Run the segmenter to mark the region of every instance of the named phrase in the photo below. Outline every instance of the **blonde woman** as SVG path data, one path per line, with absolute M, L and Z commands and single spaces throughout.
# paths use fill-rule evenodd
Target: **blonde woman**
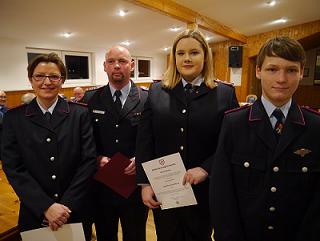
M 197 30 L 186 30 L 177 36 L 172 47 L 169 65 L 162 82 L 154 84 L 150 87 L 149 94 L 139 126 L 136 157 L 137 165 L 137 180 L 139 184 L 144 184 L 142 188 L 142 198 L 145 205 L 153 209 L 158 241 L 211 241 L 212 227 L 209 214 L 208 199 L 208 177 L 217 143 L 222 120 L 225 111 L 238 106 L 234 88 L 230 85 L 216 82 L 214 77 L 212 55 L 211 51 L 203 35 Z M 141 163 L 149 160 L 176 152 L 180 153 L 187 171 L 186 172 L 183 181 L 192 185 L 198 204 L 193 206 L 164 210 L 160 210 L 159 203 L 155 198 L 154 193 L 142 168 Z

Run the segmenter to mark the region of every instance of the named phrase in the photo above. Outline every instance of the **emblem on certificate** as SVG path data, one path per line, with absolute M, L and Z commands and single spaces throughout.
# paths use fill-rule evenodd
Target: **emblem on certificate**
M 300 148 L 302 149 L 299 149 L 295 151 L 294 150 L 294 154 L 296 154 L 302 157 L 306 156 L 307 154 L 311 153 L 311 150 L 304 148 Z

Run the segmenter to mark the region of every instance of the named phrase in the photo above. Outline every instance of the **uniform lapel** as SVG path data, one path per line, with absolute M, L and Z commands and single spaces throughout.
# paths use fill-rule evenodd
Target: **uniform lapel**
M 137 106 L 140 101 L 139 91 L 137 86 L 132 82 L 131 81 L 131 86 L 129 94 L 122 109 L 121 114 L 121 118 L 125 117 L 126 116 Z
M 305 127 L 305 121 L 302 112 L 300 108 L 296 103 L 292 102 L 288 115 L 284 124 L 284 127 L 283 132 L 279 139 L 279 145 L 278 145 L 276 150 L 275 157 L 273 158 L 277 158 L 291 143 L 296 137 L 302 133 Z
M 60 97 L 59 98 L 57 104 L 53 112 L 51 119 L 51 126 L 55 129 L 62 123 L 65 118 L 69 115 L 70 111 L 69 104 L 64 100 Z
M 41 110 L 36 101 L 36 99 L 35 97 L 32 101 L 26 108 L 25 116 L 29 118 L 32 122 L 47 129 L 52 130 L 52 128 L 48 122 L 45 118 L 44 115 Z
M 262 104 L 260 99 L 259 99 L 250 107 L 249 114 L 249 120 L 248 118 L 249 125 L 259 137 L 264 144 L 270 148 L 268 149 L 274 150 L 277 143 L 269 118 Z
M 194 91 L 194 94 L 191 99 L 193 100 L 194 99 L 199 98 L 199 97 L 204 95 L 208 93 L 210 89 L 210 88 L 205 85 L 205 83 L 201 83 L 201 85 L 197 88 L 198 89 Z
M 177 100 L 185 105 L 187 104 L 187 101 L 185 93 L 182 82 L 181 80 L 171 91 L 173 95 Z

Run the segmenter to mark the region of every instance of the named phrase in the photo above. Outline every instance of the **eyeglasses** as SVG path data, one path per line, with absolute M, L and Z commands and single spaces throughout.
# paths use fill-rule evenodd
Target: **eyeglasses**
M 37 75 L 32 75 L 33 79 L 36 81 L 43 82 L 47 77 L 51 82 L 55 83 L 59 81 L 63 78 L 63 76 L 57 75 L 51 75 L 35 74 Z
M 7 96 L 0 96 L 0 99 L 7 99 Z

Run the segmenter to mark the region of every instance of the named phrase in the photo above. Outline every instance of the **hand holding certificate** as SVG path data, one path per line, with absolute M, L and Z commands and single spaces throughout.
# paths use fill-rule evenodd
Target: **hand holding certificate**
M 167 209 L 193 205 L 197 204 L 191 185 L 187 183 L 183 186 L 183 178 L 186 172 L 183 162 L 179 153 L 175 153 L 170 155 L 159 158 L 143 163 L 142 164 L 143 167 L 152 187 L 158 201 L 161 202 L 161 209 Z
M 131 162 L 129 158 L 118 152 L 111 158 L 109 162 L 99 169 L 94 178 L 100 182 L 101 182 L 112 189 L 123 197 L 128 198 L 136 188 L 136 184 L 135 175 L 128 175 L 124 173 L 124 170 Z

